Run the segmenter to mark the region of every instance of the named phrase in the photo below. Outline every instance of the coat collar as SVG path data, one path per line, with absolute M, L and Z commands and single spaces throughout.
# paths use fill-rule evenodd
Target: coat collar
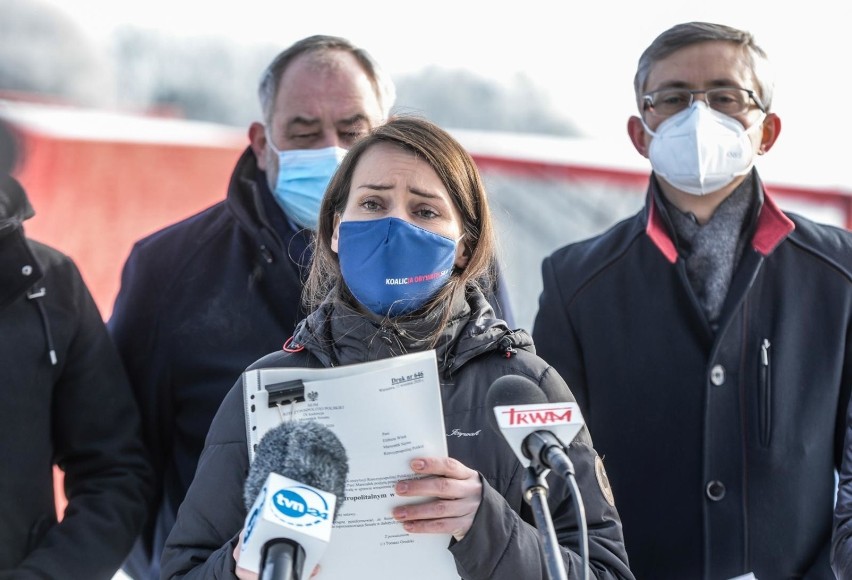
M 766 191 L 755 169 L 753 169 L 754 175 L 753 183 L 754 193 L 761 202 L 751 241 L 752 248 L 763 256 L 768 256 L 794 229 L 794 223 L 783 212 L 772 197 Z M 664 218 L 661 209 L 662 203 L 660 190 L 655 177 L 652 175 L 648 191 L 646 209 L 647 220 L 645 230 L 646 234 L 670 263 L 675 263 L 678 257 L 678 253 L 672 234 L 671 228 Z
M 423 337 L 430 335 L 434 323 L 414 318 L 404 322 L 399 321 L 389 324 L 365 315 L 340 299 L 332 292 L 322 305 L 298 325 L 293 339 L 299 346 L 303 346 L 321 361 L 324 366 L 337 366 L 382 359 L 427 349 L 429 344 Z M 448 375 L 472 358 L 488 351 L 516 348 L 532 349 L 532 341 L 526 331 L 511 331 L 504 321 L 494 318 L 493 310 L 479 290 L 472 290 L 455 302 L 450 320 L 440 333 L 435 349 L 441 374 Z

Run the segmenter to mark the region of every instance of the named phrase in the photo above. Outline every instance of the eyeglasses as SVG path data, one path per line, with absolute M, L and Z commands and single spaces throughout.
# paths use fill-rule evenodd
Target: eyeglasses
M 759 98 L 752 90 L 734 87 L 718 87 L 704 90 L 674 89 L 663 89 L 651 92 L 643 96 L 644 109 L 660 117 L 667 117 L 683 111 L 692 105 L 696 94 L 703 94 L 705 101 L 710 108 L 729 116 L 737 116 L 745 113 L 755 105 L 765 114 L 766 110 Z

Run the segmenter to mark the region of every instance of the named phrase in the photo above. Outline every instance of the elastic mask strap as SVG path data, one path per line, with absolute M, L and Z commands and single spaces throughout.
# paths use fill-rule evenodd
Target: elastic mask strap
M 761 113 L 757 120 L 750 126 L 743 131 L 748 135 L 754 131 L 756 127 L 760 127 L 767 117 L 767 114 L 761 110 Z
M 267 141 L 267 143 L 270 148 L 275 154 L 280 156 L 281 152 L 276 147 L 274 143 L 268 130 L 268 127 L 264 126 L 264 131 Z
M 647 125 L 642 117 L 640 117 L 640 120 L 646 132 L 647 133 L 652 137 L 656 138 L 657 137 L 657 133 L 650 129 L 648 125 Z

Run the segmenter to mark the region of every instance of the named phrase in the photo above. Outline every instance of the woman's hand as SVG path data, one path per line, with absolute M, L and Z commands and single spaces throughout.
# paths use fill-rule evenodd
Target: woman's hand
M 236 577 L 240 580 L 258 580 L 259 576 L 258 573 L 252 572 L 244 568 L 241 568 L 237 563 L 235 570 Z M 241 529 L 239 536 L 239 540 L 233 552 L 233 557 L 236 563 L 239 561 L 239 556 L 241 551 L 243 531 Z
M 481 501 L 482 484 L 478 473 L 452 458 L 427 458 L 412 459 L 410 466 L 415 473 L 431 476 L 420 479 L 398 481 L 395 487 L 396 495 L 404 497 L 430 497 L 434 499 L 425 503 L 411 504 L 397 507 L 393 511 L 393 517 L 402 523 L 405 530 L 410 533 L 441 533 L 452 534 L 457 541 L 461 540 L 469 530 Z

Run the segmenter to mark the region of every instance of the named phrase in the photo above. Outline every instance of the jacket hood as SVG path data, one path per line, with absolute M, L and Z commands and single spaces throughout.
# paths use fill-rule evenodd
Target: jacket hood
M 24 221 L 34 216 L 35 213 L 23 188 L 17 180 L 9 175 L 0 177 L 0 232 L 4 231 L 6 227 L 14 227 L 19 225 Z
M 434 325 L 423 318 L 400 321 L 374 320 L 340 300 L 333 291 L 322 305 L 299 324 L 293 338 L 292 348 L 304 347 L 326 367 L 345 365 L 382 359 L 427 349 Z M 498 350 L 510 356 L 519 348 L 534 352 L 533 341 L 526 331 L 509 329 L 505 322 L 495 317 L 492 308 L 479 290 L 470 290 L 465 297 L 460 298 L 454 303 L 452 316 L 441 332 L 435 347 L 439 369 L 446 377 L 470 360 L 486 352 Z
M 4 308 L 36 283 L 42 278 L 42 269 L 27 241 L 22 222 L 33 216 L 34 212 L 21 185 L 11 176 L 0 176 L 0 309 Z

